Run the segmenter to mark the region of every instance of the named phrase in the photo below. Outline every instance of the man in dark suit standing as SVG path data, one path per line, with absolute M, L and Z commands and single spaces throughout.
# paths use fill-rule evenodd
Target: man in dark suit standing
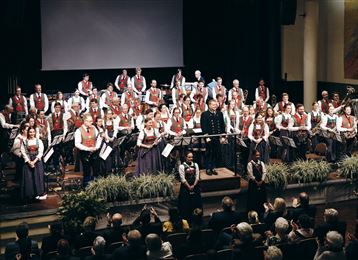
M 224 118 L 222 112 L 217 111 L 217 101 L 212 99 L 208 102 L 209 110 L 202 113 L 200 121 L 202 131 L 204 135 L 212 135 L 221 134 L 225 133 L 225 127 Z M 206 173 L 209 175 L 217 175 L 216 168 L 219 162 L 220 156 L 220 143 L 226 138 L 220 137 L 209 137 L 205 139 L 206 145 L 206 152 L 205 161 Z

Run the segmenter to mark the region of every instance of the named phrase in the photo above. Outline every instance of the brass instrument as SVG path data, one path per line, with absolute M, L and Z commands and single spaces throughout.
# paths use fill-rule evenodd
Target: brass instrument
M 321 126 L 322 125 L 318 124 L 313 128 L 311 129 L 310 134 L 312 138 L 312 136 L 321 135 L 322 129 L 321 130 Z

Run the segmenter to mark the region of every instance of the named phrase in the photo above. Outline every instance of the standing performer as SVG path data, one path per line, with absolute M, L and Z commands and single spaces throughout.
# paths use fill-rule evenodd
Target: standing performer
M 250 125 L 248 132 L 248 137 L 251 141 L 250 148 L 250 154 L 254 154 L 255 151 L 258 151 L 260 154 L 260 160 L 267 164 L 269 161 L 269 147 L 268 142 L 269 132 L 269 128 L 267 124 L 265 122 L 261 114 L 260 113 L 256 113 L 254 122 Z
M 247 212 L 253 210 L 257 212 L 261 215 L 263 215 L 265 211 L 263 204 L 267 202 L 267 196 L 265 182 L 265 178 L 267 173 L 265 163 L 260 160 L 261 155 L 259 151 L 253 151 L 251 155 L 251 160 L 247 166 L 247 171 L 249 179 L 248 193 Z
M 202 113 L 200 122 L 202 131 L 204 135 L 212 135 L 221 134 L 225 133 L 225 125 L 223 115 L 221 111 L 217 111 L 217 102 L 214 100 L 209 100 L 209 110 Z M 226 139 L 223 137 L 207 137 L 206 140 L 206 158 L 205 156 L 206 173 L 209 175 L 217 175 L 215 168 L 219 165 L 220 155 L 219 151 L 220 143 Z
M 202 204 L 201 193 L 199 183 L 199 168 L 198 164 L 193 162 L 193 157 L 194 157 L 192 152 L 187 152 L 185 162 L 179 166 L 179 174 L 181 183 L 178 201 L 178 206 L 181 216 L 185 219 L 190 221 L 193 214 L 194 209 L 198 208 L 202 208 Z
M 11 149 L 11 151 L 14 156 L 16 165 L 16 169 L 15 182 L 20 183 L 22 176 L 23 168 L 24 164 L 24 160 L 22 156 L 21 149 L 27 137 L 28 128 L 28 124 L 24 121 L 20 124 L 19 133 L 15 139 L 13 145 Z
M 292 118 L 289 123 L 289 129 L 291 132 L 297 148 L 297 152 L 295 158 L 305 160 L 306 158 L 306 153 L 308 150 L 309 132 L 311 128 L 311 123 L 306 113 L 305 112 L 303 104 L 297 104 L 296 109 L 296 113 Z
M 54 113 L 54 107 L 56 103 L 60 103 L 61 105 L 61 107 L 62 113 L 66 113 L 69 109 L 68 103 L 64 100 L 64 98 L 63 93 L 59 91 L 56 95 L 56 99 L 55 100 L 51 102 L 51 112 Z
M 86 97 L 91 93 L 93 86 L 92 82 L 89 81 L 89 75 L 88 73 L 84 73 L 83 75 L 83 79 L 78 84 L 78 89 L 81 95 L 85 96 Z
M 330 113 L 329 112 L 329 106 L 332 102 L 333 101 L 329 99 L 329 96 L 328 91 L 324 90 L 323 92 L 322 90 L 321 96 L 322 94 L 322 99 L 318 101 L 319 106 L 321 111 L 326 114 Z
M 198 84 L 196 88 L 194 88 L 190 94 L 190 98 L 192 102 L 197 103 L 199 95 L 204 98 L 203 99 L 204 103 L 206 103 L 208 96 L 208 90 L 206 86 L 205 88 L 205 82 L 203 80 L 199 80 L 201 81 L 198 81 Z
M 182 115 L 181 115 L 185 122 L 186 128 L 190 128 L 188 126 L 190 121 L 192 118 L 193 114 L 193 110 L 190 104 L 190 98 L 189 96 L 185 96 L 183 100 L 184 102 L 181 107 L 181 109 Z
M 127 70 L 123 69 L 122 72 L 122 74 L 118 75 L 116 79 L 114 84 L 115 86 L 118 90 L 120 94 L 123 94 L 127 89 L 129 83 L 130 85 L 130 78 L 127 73 Z
M 19 126 L 11 123 L 12 121 L 12 117 L 13 107 L 9 105 L 6 105 L 3 111 L 0 112 L 0 135 L 1 139 L 0 146 L 0 154 L 8 151 L 8 144 L 10 136 L 10 129 L 15 128 Z
M 337 159 L 337 152 L 338 142 L 335 136 L 337 133 L 337 126 L 338 116 L 332 112 L 335 110 L 332 104 L 331 106 L 329 106 L 328 114 L 326 114 L 322 117 L 321 126 L 322 131 L 326 131 L 327 133 L 328 138 L 324 138 L 327 145 L 327 160 L 330 162 L 335 162 Z
M 110 104 L 111 106 L 112 101 L 116 96 L 117 98 L 117 94 L 113 89 L 113 85 L 112 83 L 108 83 L 107 86 L 106 91 L 102 94 L 101 99 L 102 106 L 105 108 L 109 108 Z
M 145 99 L 145 103 L 146 103 L 151 107 L 157 108 L 163 97 L 162 98 L 162 93 L 160 89 L 157 88 L 157 81 L 153 79 L 151 82 L 151 86 L 146 92 Z
M 182 70 L 181 69 L 177 69 L 177 71 L 175 75 L 173 75 L 171 82 L 170 88 L 172 89 L 173 87 L 178 85 L 180 87 L 184 87 L 185 85 L 185 78 L 182 74 Z
M 60 102 L 55 104 L 55 109 L 54 113 L 50 114 L 49 119 L 49 123 L 52 139 L 53 139 L 57 136 L 62 136 L 60 137 L 61 141 L 63 141 L 67 133 L 68 129 L 67 122 L 64 118 L 63 114 L 61 111 L 61 106 Z M 59 144 L 54 146 L 53 163 L 56 171 L 58 172 L 60 168 L 60 155 L 63 154 L 63 150 L 64 148 L 62 143 Z
M 226 123 L 226 132 L 230 133 L 234 133 L 237 132 L 238 127 L 239 119 L 240 118 L 238 110 L 236 106 L 235 100 L 230 100 L 226 111 L 225 110 L 224 116 Z
M 47 112 L 49 107 L 49 103 L 48 98 L 46 94 L 42 93 L 42 88 L 40 84 L 36 84 L 35 87 L 35 93 L 30 95 L 30 107 L 33 107 L 37 109 L 35 110 L 42 110 L 46 113 Z
M 136 176 L 143 174 L 145 175 L 157 173 L 157 172 L 162 170 L 161 154 L 158 147 L 159 139 L 161 135 L 157 129 L 153 128 L 153 120 L 150 118 L 145 118 L 144 123 L 145 126 L 143 130 L 140 131 L 137 141 L 137 145 L 139 148 L 136 168 L 135 172 Z
M 351 156 L 352 154 L 353 147 L 356 141 L 357 127 L 357 123 L 354 116 L 351 115 L 351 107 L 347 105 L 344 109 L 344 115 L 340 116 L 337 121 L 337 129 L 339 133 L 343 134 L 342 153 L 342 155 Z
M 221 77 L 217 77 L 216 82 L 217 83 L 215 87 L 213 88 L 212 93 L 214 99 L 217 100 L 216 96 L 218 95 L 216 94 L 220 94 L 223 98 L 223 101 L 226 102 L 227 96 L 227 91 L 225 87 L 225 86 L 222 85 L 222 79 Z
M 80 91 L 77 89 L 76 89 L 73 96 L 71 96 L 68 100 L 68 104 L 71 108 L 73 103 L 78 103 L 80 107 L 79 110 L 80 108 L 80 113 L 81 113 L 86 110 L 85 102 L 83 97 L 81 96 L 80 95 Z
M 146 88 L 146 83 L 145 76 L 144 78 L 141 74 L 142 71 L 141 68 L 136 68 L 135 71 L 136 71 L 136 75 L 132 77 L 131 82 L 132 85 L 135 93 L 141 98 L 142 94 L 142 92 L 145 92 Z
M 290 103 L 286 103 L 284 106 L 284 112 L 277 116 L 275 119 L 276 128 L 278 129 L 280 134 L 278 135 L 282 138 L 284 136 L 289 137 L 289 124 L 292 119 L 291 120 L 292 115 L 291 117 L 292 108 Z M 293 161 L 292 148 L 287 145 L 283 144 L 282 150 L 281 153 L 281 158 L 283 162 L 289 162 Z
M 255 100 L 259 100 L 258 99 L 260 96 L 264 102 L 267 103 L 270 97 L 269 92 L 269 87 L 268 89 L 265 85 L 265 81 L 262 79 L 260 79 L 259 82 L 259 86 L 256 88 L 255 93 Z
M 93 120 L 90 114 L 85 114 L 83 117 L 84 122 L 80 128 L 76 130 L 75 135 L 75 147 L 80 150 L 80 155 L 83 168 L 83 186 L 86 187 L 89 181 L 93 180 L 95 175 L 99 174 L 99 163 L 98 156 L 96 152 L 99 148 L 101 144 L 102 140 L 98 133 L 98 131 L 93 125 Z
M 315 150 L 316 145 L 320 142 L 320 131 L 322 116 L 323 116 L 321 110 L 320 112 L 319 106 L 317 102 L 313 102 L 312 106 L 312 110 L 308 115 L 308 120 L 311 124 L 311 132 L 310 130 L 311 138 L 311 151 L 314 152 Z
M 21 87 L 19 86 L 17 86 L 15 90 L 15 95 L 9 99 L 9 105 L 13 107 L 14 111 L 13 116 L 14 114 L 14 119 L 13 121 L 17 124 L 19 124 L 28 114 L 27 100 L 21 93 Z
M 23 169 L 23 174 L 20 187 L 20 192 L 22 200 L 27 200 L 35 198 L 43 200 L 47 198 L 47 195 L 45 194 L 44 175 L 44 170 L 43 166 L 42 159 L 44 148 L 41 140 L 36 137 L 36 131 L 34 127 L 29 127 L 28 130 L 27 138 L 21 147 L 21 153 L 25 163 Z
M 184 87 L 180 85 L 180 81 L 175 81 L 175 84 L 173 88 L 172 89 L 172 101 L 175 107 L 176 103 L 177 104 L 179 97 L 179 96 L 183 95 L 185 96 L 187 94 L 185 89 Z
M 134 100 L 138 99 L 138 97 L 136 93 L 134 92 L 133 87 L 130 82 L 127 86 L 127 90 L 123 93 L 122 92 L 121 101 L 121 105 L 127 104 L 129 107 L 130 109 L 133 102 Z
M 105 128 L 104 135 L 104 140 L 106 144 L 113 148 L 113 142 L 116 137 L 117 137 L 118 129 L 116 126 L 115 120 L 113 118 L 113 114 L 111 110 L 107 110 L 104 122 L 104 130 Z M 112 172 L 116 167 L 115 155 L 115 151 L 112 150 L 112 151 L 105 161 L 105 175 L 106 175 Z
M 285 111 L 285 105 L 288 104 L 290 105 L 291 111 L 291 115 L 294 115 L 295 113 L 295 108 L 294 104 L 292 104 L 289 100 L 289 95 L 286 93 L 282 93 L 282 101 L 281 101 L 274 106 L 274 109 L 275 113 L 284 113 Z
M 185 120 L 180 116 L 180 112 L 179 108 L 174 108 L 173 111 L 173 115 L 166 125 L 167 129 L 167 131 L 166 131 L 169 135 L 176 136 L 181 136 L 185 134 L 186 133 L 185 128 L 186 130 L 186 125 L 184 122 Z
M 44 150 L 46 150 L 50 144 L 51 142 L 51 134 L 49 120 L 46 119 L 44 111 L 38 111 L 38 116 L 36 120 L 36 125 L 38 126 L 39 132 L 39 137 L 43 143 L 44 147 Z
M 235 79 L 232 84 L 233 85 L 231 89 L 229 90 L 228 95 L 228 99 L 229 101 L 233 99 L 236 101 L 236 105 L 238 106 L 238 109 L 241 109 L 243 104 L 245 103 L 243 91 L 240 87 L 239 84 L 239 80 Z

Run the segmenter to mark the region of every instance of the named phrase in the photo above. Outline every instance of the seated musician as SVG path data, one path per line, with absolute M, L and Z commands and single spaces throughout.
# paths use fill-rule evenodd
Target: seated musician
M 14 96 L 9 98 L 9 105 L 13 107 L 14 108 L 14 112 L 13 114 L 15 118 L 14 118 L 13 122 L 16 122 L 18 125 L 28 114 L 27 100 L 26 97 L 21 94 L 21 87 L 16 85 L 15 94 Z
M 172 89 L 172 99 L 174 106 L 175 106 L 178 101 L 180 95 L 185 95 L 183 96 L 187 95 L 186 91 L 183 85 L 181 85 L 180 81 L 175 81 L 175 84 L 173 88 Z
M 250 153 L 248 154 L 252 154 L 256 151 L 260 151 L 260 160 L 265 163 L 267 164 L 269 161 L 269 147 L 268 142 L 269 132 L 269 128 L 267 124 L 265 122 L 263 117 L 260 113 L 256 113 L 253 123 L 250 126 L 248 130 L 248 137 L 251 141 L 250 146 Z M 251 159 L 250 157 L 249 160 Z
M 108 106 L 108 110 L 111 110 L 113 114 L 114 118 L 116 118 L 121 112 L 121 110 L 120 101 L 118 97 L 113 97 L 111 100 L 111 101 Z
M 212 90 L 212 95 L 215 100 L 217 100 L 217 94 L 220 94 L 223 98 L 223 102 L 225 103 L 227 99 L 227 91 L 225 87 L 225 86 L 222 85 L 222 81 L 223 81 L 221 77 L 217 77 L 216 82 L 217 83 L 215 87 Z
M 297 151 L 296 156 L 297 159 L 306 159 L 306 158 L 305 154 L 308 149 L 308 144 L 309 132 L 311 128 L 311 123 L 306 113 L 305 112 L 303 104 L 297 104 L 296 108 L 296 112 L 289 124 L 289 129 L 292 133 L 297 149 L 295 150 Z
M 45 118 L 45 112 L 43 111 L 38 111 L 38 116 L 36 120 L 36 125 L 38 126 L 39 132 L 39 137 L 43 143 L 44 147 L 44 150 L 46 150 L 50 144 L 51 142 L 51 134 L 49 121 L 51 121 Z
M 338 117 L 337 124 L 337 128 L 338 132 L 343 134 L 342 153 L 344 155 L 350 156 L 352 155 L 353 145 L 354 147 L 357 131 L 357 123 L 355 117 L 351 115 L 351 107 L 347 105 L 344 109 L 344 115 Z
M 98 121 L 97 120 L 97 118 L 103 118 L 104 114 L 102 109 L 99 107 L 98 100 L 94 98 L 90 101 L 90 108 L 88 110 L 92 117 L 94 122 Z
M 241 136 L 243 138 L 248 138 L 248 130 L 253 120 L 253 119 L 249 114 L 249 110 L 248 106 L 244 106 L 242 110 L 242 114 L 239 119 L 237 131 Z
M 274 111 L 272 107 L 268 107 L 265 114 L 265 122 L 268 126 L 269 127 L 270 135 L 274 133 L 276 129 L 275 120 Z
M 194 116 L 192 117 L 190 122 L 189 123 L 189 128 L 197 129 L 201 129 L 200 118 L 201 120 L 201 115 L 203 111 L 198 107 L 194 112 Z
M 78 103 L 73 103 L 70 110 L 69 111 L 69 117 L 67 121 L 68 123 L 68 127 L 69 131 L 74 131 L 79 128 L 82 124 L 83 123 L 82 118 L 80 112 L 80 107 Z
M 89 181 L 93 180 L 95 175 L 99 174 L 99 163 L 98 156 L 96 152 L 99 148 L 101 144 L 102 138 L 98 135 L 98 131 L 93 124 L 93 120 L 90 114 L 84 114 L 83 119 L 84 121 L 81 127 L 76 130 L 75 135 L 75 146 L 80 152 L 80 156 L 83 168 L 83 186 L 86 187 Z
M 60 103 L 61 105 L 62 112 L 65 113 L 68 111 L 69 107 L 68 102 L 64 100 L 64 96 L 62 92 L 58 91 L 56 95 L 56 99 L 55 100 L 51 102 L 51 111 L 53 114 L 54 110 L 54 106 L 56 103 Z
M 83 75 L 83 79 L 78 84 L 78 89 L 81 95 L 86 97 L 90 94 L 93 87 L 93 85 L 91 81 L 89 81 L 89 75 L 88 73 L 84 73 Z
M 182 75 L 182 71 L 181 69 L 177 69 L 176 73 L 177 74 L 173 75 L 171 82 L 170 88 L 172 89 L 176 87 L 178 85 L 180 87 L 185 86 L 185 82 L 186 80 L 184 76 Z
M 146 118 L 148 118 L 153 119 L 154 115 L 153 110 L 151 109 L 147 109 L 144 113 L 144 114 L 139 115 L 136 120 L 136 126 L 139 131 L 143 130 L 144 126 L 144 122 Z
M 239 120 L 240 116 L 237 108 L 236 103 L 234 99 L 233 99 L 231 100 L 230 100 L 227 108 L 225 112 L 224 113 L 224 117 L 226 120 L 226 132 L 231 133 L 237 132 Z
M 130 108 L 134 100 L 138 99 L 138 97 L 136 93 L 134 92 L 133 87 L 131 83 L 129 83 L 127 87 L 127 90 L 122 94 L 121 99 L 121 105 L 127 104 Z
M 330 113 L 329 112 L 329 108 L 331 103 L 332 105 L 332 101 L 333 100 L 329 99 L 329 95 L 328 91 L 325 90 L 321 92 L 322 99 L 318 101 L 318 104 L 321 111 L 322 112 L 326 114 Z
M 101 95 L 101 103 L 103 108 L 109 108 L 110 104 L 111 106 L 112 101 L 116 96 L 117 98 L 117 94 L 113 89 L 113 84 L 111 83 L 107 83 L 106 91 Z M 120 103 L 116 104 L 119 105 L 119 104 Z
M 278 129 L 279 133 L 279 135 L 281 138 L 285 136 L 285 137 L 289 137 L 289 123 L 292 119 L 291 118 L 292 108 L 291 103 L 287 102 L 284 106 L 284 112 L 277 116 L 275 119 L 276 128 Z M 293 159 L 293 155 L 292 153 L 293 151 L 291 147 L 287 145 L 283 144 L 283 146 L 281 152 L 281 158 L 283 162 L 291 162 Z
M 291 115 L 294 115 L 295 113 L 295 108 L 294 104 L 289 101 L 289 97 L 288 93 L 282 93 L 282 101 L 281 101 L 274 106 L 274 109 L 275 113 L 284 113 L 285 111 L 285 106 L 286 104 L 290 104 L 291 108 Z
M 224 96 L 223 96 L 220 94 L 216 94 L 216 99 L 217 103 L 218 107 L 217 105 L 217 110 L 223 112 L 227 109 L 226 108 Z
M 308 120 L 311 124 L 310 136 L 311 142 L 311 151 L 314 152 L 316 146 L 320 141 L 321 138 L 319 133 L 320 133 L 321 120 L 323 115 L 319 108 L 318 102 L 313 102 L 312 106 L 312 110 L 309 114 L 308 112 Z
M 152 80 L 150 85 L 152 86 L 146 91 L 145 99 L 145 103 L 149 105 L 149 106 L 153 108 L 157 108 L 159 104 L 163 97 L 162 94 L 161 90 L 157 88 L 157 81 L 153 79 Z
M 133 117 L 129 114 L 129 109 L 127 104 L 123 104 L 121 113 L 117 117 L 115 121 L 115 125 L 116 125 L 118 130 L 121 135 L 125 135 L 129 134 L 133 131 L 135 126 L 134 123 Z
M 190 94 L 190 98 L 192 102 L 196 103 L 198 100 L 198 95 L 201 95 L 203 97 L 204 101 L 204 103 L 206 103 L 208 96 L 208 90 L 206 86 L 205 88 L 205 82 L 203 80 L 199 80 L 198 83 L 197 87 L 193 89 L 191 93 Z
M 93 88 L 91 93 L 90 94 L 86 99 L 86 110 L 89 110 L 90 106 L 90 103 L 92 99 L 96 99 L 97 101 L 98 107 L 102 109 L 103 107 L 101 98 L 98 93 L 97 88 Z
M 256 114 L 257 112 L 261 113 L 263 112 L 265 113 L 267 109 L 267 108 L 271 107 L 270 104 L 268 104 L 260 95 L 256 101 L 253 106 L 255 110 Z
M 231 101 L 233 98 L 236 102 L 237 108 L 241 110 L 245 100 L 244 101 L 244 96 L 242 88 L 240 88 L 239 81 L 240 80 L 234 79 L 232 84 L 232 88 L 228 91 L 228 101 Z
M 255 100 L 258 100 L 260 96 L 264 102 L 267 103 L 270 97 L 269 90 L 269 88 L 265 86 L 265 82 L 264 79 L 260 79 L 259 82 L 259 86 L 256 88 L 255 93 Z
M 164 104 L 160 104 L 158 107 L 158 112 L 160 112 L 161 118 L 162 121 L 166 124 L 168 121 L 170 117 L 170 113 L 168 107 Z
M 337 125 L 338 117 L 337 115 L 333 113 L 334 109 L 333 105 L 329 105 L 329 107 L 328 114 L 326 114 L 322 116 L 321 127 L 322 131 L 325 131 L 326 133 L 325 141 L 327 145 L 327 160 L 330 162 L 336 162 L 337 158 L 338 146 L 338 142 L 335 136 L 338 132 L 337 129 Z
M 172 136 L 181 136 L 185 134 L 186 133 L 185 128 L 186 130 L 186 125 L 184 122 L 185 120 L 180 116 L 180 112 L 179 108 L 174 108 L 173 111 L 173 115 L 171 119 L 168 122 L 166 126 L 167 128 L 167 133 Z
M 146 84 L 146 80 L 144 76 L 141 75 L 142 70 L 140 69 L 142 68 L 137 68 L 135 69 L 136 75 L 132 77 L 131 82 L 131 83 L 133 87 L 134 92 L 141 98 L 142 94 L 143 91 L 144 93 L 147 87 Z
M 0 153 L 7 152 L 8 150 L 8 145 L 10 134 L 11 129 L 14 128 L 19 127 L 16 125 L 11 123 L 12 121 L 12 117 L 13 107 L 9 105 L 6 105 L 4 109 L 0 113 L 0 135 L 1 139 L 0 146 Z
M 163 121 L 161 117 L 161 113 L 158 111 L 154 113 L 153 124 L 153 128 L 157 129 L 160 134 L 164 135 L 166 130 L 166 125 Z

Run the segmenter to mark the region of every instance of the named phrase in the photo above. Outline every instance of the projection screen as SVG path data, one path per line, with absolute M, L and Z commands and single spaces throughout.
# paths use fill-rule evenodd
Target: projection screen
M 42 52 L 42 70 L 67 70 L 90 69 L 106 69 L 121 68 L 148 67 L 154 68 L 161 67 L 183 67 L 182 15 L 182 0 L 50 0 L 41 0 L 41 30 Z

